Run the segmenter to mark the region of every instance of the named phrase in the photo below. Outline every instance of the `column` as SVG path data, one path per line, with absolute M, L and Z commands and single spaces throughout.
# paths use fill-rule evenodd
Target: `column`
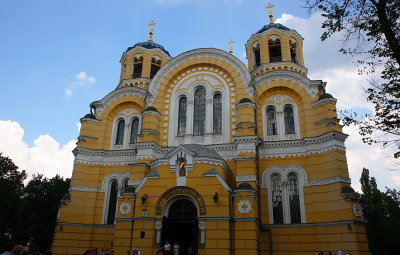
M 200 230 L 200 247 L 198 248 L 203 249 L 205 248 L 205 236 L 206 222 L 204 221 L 199 221 L 198 226 Z
M 161 235 L 162 225 L 162 221 L 157 221 L 155 222 L 156 236 L 156 245 L 157 247 L 161 247 Z

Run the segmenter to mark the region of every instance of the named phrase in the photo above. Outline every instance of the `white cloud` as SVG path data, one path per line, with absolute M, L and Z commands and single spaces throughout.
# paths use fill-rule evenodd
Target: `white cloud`
M 10 157 L 20 170 L 26 170 L 30 179 L 33 174 L 39 173 L 50 178 L 58 174 L 65 177 L 71 177 L 74 158 L 72 151 L 76 145 L 76 141 L 72 140 L 62 146 L 49 135 L 40 135 L 34 142 L 34 146 L 30 146 L 24 142 L 24 131 L 18 122 L 12 121 L 6 121 L 0 120 L 0 152 L 2 152 L 4 156 Z
M 76 124 L 78 131 L 79 133 L 81 128 L 81 123 L 79 122 L 77 123 Z
M 66 89 L 64 90 L 65 94 L 65 95 L 70 96 L 72 95 L 72 89 Z
M 96 82 L 96 80 L 95 78 L 90 76 L 85 72 L 81 72 L 73 76 L 78 80 L 78 81 L 81 86 L 88 84 L 92 84 Z

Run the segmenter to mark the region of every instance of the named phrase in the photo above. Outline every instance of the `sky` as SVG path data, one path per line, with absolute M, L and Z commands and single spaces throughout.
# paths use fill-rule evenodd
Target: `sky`
M 152 19 L 156 22 L 154 40 L 165 47 L 173 57 L 192 49 L 209 47 L 229 50 L 228 40 L 234 40 L 234 55 L 247 64 L 244 45 L 253 33 L 268 23 L 267 1 L 256 0 L 69 0 L 0 0 L 0 152 L 9 157 L 22 169 L 26 170 L 30 176 L 36 172 L 50 178 L 58 174 L 65 177 L 71 177 L 74 157 L 72 153 L 79 133 L 79 119 L 89 112 L 89 104 L 102 98 L 117 87 L 120 73 L 120 59 L 124 51 L 134 44 L 148 39 L 148 25 Z M 347 109 L 371 113 L 374 109 L 365 99 L 364 88 L 366 83 L 365 78 L 357 75 L 357 67 L 352 59 L 337 52 L 341 45 L 339 33 L 323 43 L 319 40 L 322 30 L 320 26 L 323 19 L 319 13 L 308 14 L 303 0 L 274 0 L 276 21 L 296 30 L 303 36 L 305 65 L 309 70 L 309 78 L 327 81 L 326 91 L 338 99 L 337 107 L 342 110 Z M 369 146 L 362 143 L 356 127 L 345 127 L 344 132 L 350 135 L 346 142 L 349 170 L 353 188 L 360 190 L 359 180 L 363 166 L 370 169 L 370 175 L 376 177 L 379 188 L 400 188 L 400 172 L 387 155 L 387 151 L 378 146 Z

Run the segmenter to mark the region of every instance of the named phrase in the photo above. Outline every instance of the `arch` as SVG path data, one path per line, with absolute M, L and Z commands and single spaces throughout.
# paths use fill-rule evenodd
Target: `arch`
M 253 43 L 252 47 L 253 61 L 254 65 L 253 68 L 255 68 L 261 65 L 261 57 L 260 46 L 258 41 L 257 41 Z
M 205 48 L 203 49 L 198 49 L 189 51 L 181 54 L 174 58 L 163 66 L 153 79 L 151 83 L 149 88 L 150 96 L 146 99 L 148 104 L 152 104 L 155 99 L 157 95 L 158 90 L 161 83 L 167 74 L 171 74 L 172 75 L 176 73 L 171 73 L 171 71 L 180 65 L 190 60 L 202 58 L 212 58 L 223 61 L 233 67 L 235 71 L 239 74 L 250 97 L 252 95 L 254 90 L 251 85 L 251 76 L 247 68 L 243 62 L 239 59 L 225 51 L 217 49 L 209 48 Z
M 160 57 L 156 55 L 152 57 L 151 62 L 150 79 L 152 79 L 154 77 L 161 67 L 162 62 L 161 57 Z
M 269 53 L 270 63 L 277 62 L 281 62 L 282 60 L 282 55 L 281 42 L 280 37 L 276 35 L 273 35 L 269 37 L 268 41 L 268 45 Z
M 268 105 L 266 108 L 266 114 L 267 128 L 266 126 L 267 131 L 267 135 L 278 135 L 277 123 L 276 108 L 276 107 L 272 105 Z
M 293 104 L 286 104 L 283 109 L 284 114 L 284 118 L 285 134 L 296 134 L 295 121 L 294 113 Z
M 161 215 L 166 215 L 166 211 L 174 200 L 183 198 L 190 199 L 192 200 L 196 207 L 199 215 L 206 215 L 206 210 L 205 203 L 201 195 L 195 190 L 189 187 L 174 187 L 164 192 L 162 196 L 159 199 L 156 206 L 156 215 L 162 216 Z
M 204 135 L 205 131 L 206 111 L 206 90 L 203 86 L 197 86 L 195 90 L 194 97 L 194 101 L 193 122 L 193 135 Z
M 133 65 L 132 78 L 140 78 L 142 76 L 143 60 L 143 55 L 141 54 L 137 54 L 133 56 Z

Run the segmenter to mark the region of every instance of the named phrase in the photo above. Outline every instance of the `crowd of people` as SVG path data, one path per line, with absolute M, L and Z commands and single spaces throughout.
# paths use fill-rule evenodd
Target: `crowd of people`
M 0 255 L 27 255 L 38 254 L 37 252 L 32 252 L 29 248 L 29 246 L 18 245 L 13 242 L 8 242 L 6 245 L 6 250 L 2 253 Z M 47 250 L 42 253 L 39 254 L 47 255 L 52 255 L 52 252 L 49 250 Z

